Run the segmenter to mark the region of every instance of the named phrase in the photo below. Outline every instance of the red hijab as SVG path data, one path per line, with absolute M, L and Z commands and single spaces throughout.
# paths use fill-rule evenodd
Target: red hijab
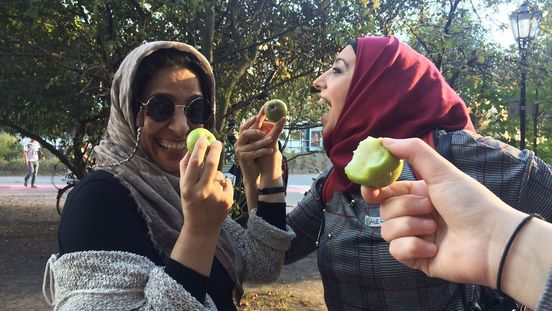
M 330 199 L 336 189 L 342 192 L 354 192 L 359 190 L 359 186 L 350 182 L 343 171 L 359 142 L 368 136 L 379 137 L 404 138 L 419 137 L 432 145 L 431 134 L 434 129 L 455 130 L 465 129 L 474 131 L 467 108 L 463 101 L 446 82 L 441 74 L 431 61 L 394 37 L 364 37 L 357 40 L 355 67 L 344 106 L 334 129 L 324 134 L 324 148 L 334 167 L 328 178 L 324 191 L 324 200 Z

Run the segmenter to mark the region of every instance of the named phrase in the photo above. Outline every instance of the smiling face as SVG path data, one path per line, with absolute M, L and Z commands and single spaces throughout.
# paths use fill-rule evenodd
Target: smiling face
M 176 173 L 179 171 L 179 162 L 184 156 L 186 152 L 186 139 L 189 132 L 193 129 L 204 126 L 201 124 L 193 124 L 187 118 L 183 109 L 177 108 L 169 119 L 165 121 L 155 121 L 144 111 L 140 113 L 137 119 L 137 126 L 140 126 L 138 118 L 143 117 L 143 125 L 141 137 L 141 144 L 145 152 L 149 158 L 158 164 L 160 168 L 167 172 Z M 188 69 L 181 67 L 169 67 L 158 71 L 150 79 L 141 95 L 141 100 L 145 102 L 154 95 L 163 95 L 169 97 L 175 105 L 186 105 L 192 97 L 202 96 L 202 93 L 199 81 L 196 75 Z
M 330 106 L 329 110 L 321 119 L 324 133 L 327 133 L 334 129 L 340 114 L 343 109 L 351 80 L 353 74 L 356 56 L 352 47 L 348 45 L 337 55 L 331 68 L 314 80 L 313 85 L 316 89 L 320 91 L 319 95 L 321 102 Z

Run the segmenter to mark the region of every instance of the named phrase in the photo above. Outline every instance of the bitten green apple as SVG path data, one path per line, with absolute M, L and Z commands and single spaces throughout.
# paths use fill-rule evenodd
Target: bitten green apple
M 187 137 L 186 144 L 188 152 L 192 152 L 196 143 L 199 138 L 199 137 L 203 136 L 207 138 L 208 146 L 207 144 L 208 148 L 216 139 L 214 135 L 208 130 L 204 128 L 196 128 L 189 133 Z
M 281 100 L 277 99 L 274 99 L 267 101 L 264 106 L 264 112 L 269 121 L 276 122 L 287 115 L 287 110 L 288 112 L 287 105 Z
M 370 136 L 360 142 L 356 150 L 354 151 L 352 159 L 345 168 L 345 173 L 350 180 L 355 183 L 372 187 L 377 188 L 388 186 L 398 179 L 403 169 L 403 160 L 396 159 L 381 143 L 381 139 Z

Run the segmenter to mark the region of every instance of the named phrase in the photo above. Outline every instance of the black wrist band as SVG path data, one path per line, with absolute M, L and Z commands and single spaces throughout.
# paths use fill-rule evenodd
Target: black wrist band
M 538 214 L 534 213 L 525 217 L 518 225 L 510 237 L 506 245 L 502 256 L 499 265 L 497 275 L 497 283 L 496 288 L 499 299 L 503 299 L 504 295 L 501 290 L 502 274 L 506 258 L 515 238 L 522 228 L 525 225 L 533 218 L 545 219 Z
M 286 192 L 286 190 L 284 186 L 280 187 L 264 188 L 257 190 L 258 195 L 264 195 L 280 193 Z

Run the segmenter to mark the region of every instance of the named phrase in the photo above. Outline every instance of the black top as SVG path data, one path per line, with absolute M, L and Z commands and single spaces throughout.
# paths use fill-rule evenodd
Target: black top
M 60 255 L 73 252 L 97 250 L 130 252 L 147 257 L 158 266 L 164 266 L 165 272 L 179 283 L 199 301 L 204 303 L 206 292 L 210 295 L 219 310 L 237 310 L 232 299 L 233 283 L 228 273 L 215 256 L 209 278 L 169 258 L 165 261 L 155 250 L 153 245 L 148 236 L 148 229 L 144 220 L 138 213 L 136 202 L 132 198 L 128 189 L 123 186 L 111 173 L 104 171 L 95 171 L 81 180 L 69 194 L 65 203 L 59 227 L 58 236 L 59 249 Z M 270 223 L 281 229 L 285 229 L 285 203 L 278 203 L 274 204 L 259 202 L 258 209 L 258 215 Z

